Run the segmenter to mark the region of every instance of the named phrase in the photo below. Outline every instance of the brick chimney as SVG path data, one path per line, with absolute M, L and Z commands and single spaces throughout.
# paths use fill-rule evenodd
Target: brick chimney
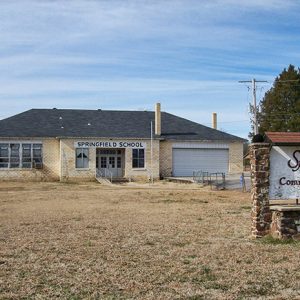
M 217 129 L 217 113 L 213 112 L 215 113 L 212 113 L 212 127 L 213 129 Z
M 155 108 L 155 135 L 161 135 L 161 105 L 160 103 L 156 103 Z

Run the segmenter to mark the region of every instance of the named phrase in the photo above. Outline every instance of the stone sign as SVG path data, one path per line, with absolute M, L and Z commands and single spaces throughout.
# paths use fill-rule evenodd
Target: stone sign
M 270 175 L 269 180 L 270 184 L 269 189 L 269 199 L 279 199 L 283 200 L 288 199 L 296 199 L 300 198 L 300 146 L 273 146 L 271 150 L 270 157 Z

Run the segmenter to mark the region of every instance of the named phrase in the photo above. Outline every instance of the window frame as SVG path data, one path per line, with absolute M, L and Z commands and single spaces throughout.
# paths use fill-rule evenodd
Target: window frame
M 89 165 L 90 161 L 89 156 L 90 158 L 90 153 L 89 148 L 83 148 L 85 147 L 79 148 L 80 147 L 76 148 L 75 149 L 75 168 L 79 170 L 85 170 L 89 169 Z M 81 159 L 82 161 L 82 166 L 79 166 L 78 164 L 78 160 Z M 84 166 L 84 159 L 87 159 L 87 166 Z M 82 157 L 77 157 L 79 153 L 78 152 L 78 151 L 82 151 L 81 152 Z M 87 157 L 84 157 L 84 150 L 87 151 Z
M 137 170 L 145 169 L 146 167 L 146 159 L 145 155 L 146 153 L 145 148 L 133 148 L 132 151 L 132 169 L 139 169 Z M 135 153 L 134 155 L 135 150 L 137 153 L 137 157 L 134 157 Z M 140 152 L 140 151 L 144 151 L 143 152 L 142 158 Z M 137 166 L 135 166 L 135 161 L 137 161 Z M 142 161 L 142 167 L 140 163 L 140 162 Z
M 0 159 L 8 159 L 7 163 L 0 163 L 1 164 L 7 164 L 7 167 L 1 167 L 0 165 L 0 170 L 10 170 L 8 169 L 21 170 L 42 169 L 43 167 L 43 144 L 42 142 L 32 141 L 0 141 L 0 145 L 7 145 L 8 156 L 1 156 Z M 27 160 L 31 160 L 24 163 L 27 163 L 27 167 L 23 167 L 23 151 L 24 145 L 30 145 L 30 156 L 27 155 Z M 33 150 L 35 144 L 40 150 L 40 155 L 35 157 L 33 157 Z M 18 145 L 18 155 L 12 156 L 12 146 L 14 145 Z M 35 166 L 34 160 L 35 159 L 33 158 L 41 160 L 38 166 Z M 12 164 L 17 164 L 18 161 L 18 166 L 12 166 Z
M 10 152 L 9 147 L 10 149 L 10 144 L 8 143 L 3 142 L 3 144 L 1 141 L 0 145 L 2 150 L 2 148 L 2 146 L 4 150 L 6 147 L 7 155 L 8 156 L 0 156 L 0 171 L 2 169 L 9 169 L 10 165 Z M 7 167 L 1 167 L 2 164 L 7 164 Z M 7 160 L 7 162 L 4 161 L 4 162 L 1 161 L 2 159 L 5 160 Z M 3 151 L 0 151 L 0 155 L 1 155 L 1 152 Z

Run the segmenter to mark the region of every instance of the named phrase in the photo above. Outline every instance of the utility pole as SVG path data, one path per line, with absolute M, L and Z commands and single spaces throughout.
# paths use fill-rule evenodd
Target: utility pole
M 252 87 L 253 103 L 253 113 L 254 121 L 253 119 L 254 131 L 254 135 L 258 134 L 258 130 L 257 113 L 256 95 L 256 83 L 267 83 L 267 81 L 261 80 L 257 80 L 253 78 L 252 80 L 243 81 L 239 81 L 239 83 L 252 83 Z

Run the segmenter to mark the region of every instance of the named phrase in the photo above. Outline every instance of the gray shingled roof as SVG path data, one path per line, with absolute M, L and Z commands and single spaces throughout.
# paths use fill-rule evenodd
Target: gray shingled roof
M 144 111 L 121 111 L 99 110 L 49 109 L 32 109 L 6 119 L 0 120 L 0 137 L 69 137 L 84 137 L 127 138 L 150 138 L 150 124 L 155 118 L 154 112 Z M 176 116 L 162 111 L 162 133 L 161 137 L 166 139 L 185 140 L 230 141 L 245 141 L 240 138 L 202 125 Z

